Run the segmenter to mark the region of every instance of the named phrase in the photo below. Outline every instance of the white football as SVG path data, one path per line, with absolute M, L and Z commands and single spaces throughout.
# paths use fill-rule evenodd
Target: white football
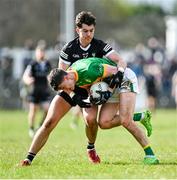
M 94 98 L 99 98 L 100 96 L 100 94 L 96 92 L 99 91 L 107 91 L 108 89 L 108 84 L 105 82 L 98 82 L 94 84 L 90 87 L 90 95 Z

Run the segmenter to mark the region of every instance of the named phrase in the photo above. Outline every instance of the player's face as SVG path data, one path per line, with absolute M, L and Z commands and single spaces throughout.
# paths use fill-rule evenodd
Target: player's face
M 63 82 L 58 86 L 58 90 L 71 91 L 73 91 L 75 87 L 75 85 L 72 79 L 71 79 L 66 76 L 65 75 Z
M 82 28 L 78 28 L 77 26 L 76 30 L 77 34 L 78 34 L 81 45 L 86 46 L 91 42 L 94 36 L 95 28 L 95 26 L 93 25 L 87 26 L 89 25 L 83 24 L 82 23 Z
M 37 49 L 36 48 L 35 56 L 36 54 L 36 59 L 40 61 L 41 60 L 43 60 L 45 56 L 45 52 L 43 50 Z

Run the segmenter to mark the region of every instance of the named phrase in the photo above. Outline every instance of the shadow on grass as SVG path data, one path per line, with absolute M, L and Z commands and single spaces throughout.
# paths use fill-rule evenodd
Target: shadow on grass
M 177 165 L 177 162 L 160 162 L 159 166 L 160 165 Z

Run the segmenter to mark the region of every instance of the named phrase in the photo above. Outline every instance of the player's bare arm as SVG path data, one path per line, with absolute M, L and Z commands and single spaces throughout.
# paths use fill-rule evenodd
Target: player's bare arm
M 125 69 L 127 66 L 127 64 L 120 56 L 116 51 L 114 51 L 108 55 L 107 58 L 108 58 L 117 63 L 119 68 L 123 68 L 125 71 Z

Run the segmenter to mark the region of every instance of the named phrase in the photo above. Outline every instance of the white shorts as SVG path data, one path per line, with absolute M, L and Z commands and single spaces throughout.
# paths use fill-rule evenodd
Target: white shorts
M 122 93 L 130 92 L 139 93 L 138 81 L 136 75 L 130 68 L 126 68 L 124 74 L 123 81 L 120 88 L 116 88 L 115 91 L 112 96 L 108 99 L 107 103 L 115 103 L 119 102 L 119 94 Z

